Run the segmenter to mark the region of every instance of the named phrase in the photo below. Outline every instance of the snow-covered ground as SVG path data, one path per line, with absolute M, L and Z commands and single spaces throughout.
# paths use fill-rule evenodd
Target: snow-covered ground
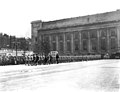
M 114 60 L 99 60 L 79 62 L 66 63 L 54 64 L 48 65 L 28 66 L 22 65 L 4 66 L 0 66 L 0 92 L 120 92 L 120 60 L 118 59 Z

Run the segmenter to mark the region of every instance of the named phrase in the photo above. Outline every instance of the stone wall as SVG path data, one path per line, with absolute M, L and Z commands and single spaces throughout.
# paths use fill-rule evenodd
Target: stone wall
M 32 33 L 33 47 L 37 49 L 35 46 L 35 44 L 40 42 L 42 36 L 43 37 L 47 37 L 49 38 L 50 48 L 52 50 L 56 50 L 62 55 L 72 55 L 89 54 L 108 53 L 112 53 L 117 51 L 117 50 L 120 46 L 120 35 L 119 37 L 120 31 L 120 12 L 119 10 L 117 11 L 110 12 L 99 14 L 91 15 L 80 17 L 71 18 L 59 20 L 52 21 L 46 22 L 36 21 L 32 22 Z
M 57 28 L 69 26 L 80 25 L 90 24 L 95 23 L 103 22 L 112 21 L 116 21 L 120 20 L 120 10 L 116 10 L 118 11 L 108 12 L 99 14 L 84 16 L 78 17 L 65 19 L 53 21 L 45 22 L 43 22 L 42 29 L 48 29 Z
M 37 39 L 38 33 L 38 29 L 39 31 L 42 27 L 42 22 L 40 21 L 33 21 L 35 22 L 31 22 L 31 31 L 32 45 L 32 51 L 36 52 Z
M 75 28 L 69 28 L 69 27 L 63 31 L 63 29 L 47 31 L 43 32 L 43 31 L 38 33 L 39 37 L 41 36 L 45 37 L 43 36 L 48 36 L 50 40 L 51 48 L 51 50 L 56 50 L 61 53 L 63 54 L 61 55 L 72 55 L 70 54 L 75 55 L 86 54 L 90 54 L 107 53 L 107 52 L 111 53 L 116 51 L 118 46 L 117 26 L 114 25 L 113 27 L 112 23 L 110 27 L 110 25 L 105 27 L 103 24 L 104 27 L 98 27 L 97 25 L 96 29 L 92 29 L 82 30 L 78 28 L 80 27 Z M 95 26 L 94 25 L 92 26 L 91 27 L 91 28 Z M 63 40 L 58 40 L 61 39 L 62 39 Z M 60 49 L 63 48 L 63 50 Z M 74 29 L 74 32 L 73 30 Z M 60 37 L 61 35 L 61 38 Z

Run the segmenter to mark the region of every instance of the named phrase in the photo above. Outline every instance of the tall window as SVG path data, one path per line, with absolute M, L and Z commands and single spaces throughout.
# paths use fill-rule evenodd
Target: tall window
M 83 31 L 81 34 L 82 40 L 82 50 L 86 52 L 87 50 L 88 52 L 88 32 L 87 31 Z
M 79 32 L 75 32 L 74 35 L 74 50 L 75 52 L 79 52 Z
M 70 52 L 71 52 L 71 42 L 69 41 L 67 41 L 67 51 Z
M 101 37 L 106 37 L 107 35 L 107 29 L 101 29 Z
M 82 35 L 82 39 L 88 39 L 88 32 L 87 31 L 83 31 L 81 37 Z
M 97 39 L 91 39 L 91 47 L 92 51 L 96 52 L 97 50 Z
M 47 42 L 49 42 L 49 36 L 47 35 L 45 35 L 44 40 Z
M 85 39 L 84 38 L 82 45 L 83 43 L 83 51 L 87 51 L 88 49 L 88 41 Z
M 101 40 L 100 46 L 101 44 L 101 50 L 103 51 L 107 51 L 107 29 L 101 29 L 101 37 L 100 42 Z
M 71 35 L 72 34 L 68 33 L 66 35 L 66 48 L 67 52 L 71 52 Z
M 55 51 L 56 51 L 56 35 L 52 35 L 52 50 Z
M 115 38 L 111 38 L 110 40 L 110 44 L 112 45 L 110 45 L 112 50 L 116 49 L 116 39 Z
M 59 47 L 59 52 L 63 52 L 64 50 L 63 39 L 63 35 L 61 33 L 58 37 L 58 43 L 59 41 L 58 45 L 59 43 L 58 47 L 59 45 L 58 49 Z
M 55 51 L 56 51 L 56 42 L 52 42 L 52 50 Z
M 101 41 L 101 50 L 106 51 L 107 49 L 107 42 L 105 38 L 102 38 Z
M 116 36 L 116 29 L 115 28 L 111 28 L 109 29 L 110 33 L 111 38 L 112 37 Z
M 95 52 L 97 51 L 97 30 L 92 30 L 90 33 L 90 37 L 91 49 L 94 53 Z
M 111 50 L 115 50 L 117 46 L 117 41 L 116 43 L 117 39 L 116 41 L 117 38 L 116 33 L 116 28 L 111 28 L 109 29 L 110 33 L 110 46 Z

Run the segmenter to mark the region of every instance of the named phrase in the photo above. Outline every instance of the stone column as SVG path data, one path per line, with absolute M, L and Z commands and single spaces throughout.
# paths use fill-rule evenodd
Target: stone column
M 79 52 L 82 53 L 82 41 L 81 36 L 81 32 L 79 32 Z
M 56 50 L 59 51 L 58 44 L 58 35 L 56 35 Z
M 38 38 L 38 42 L 39 50 L 41 51 L 41 35 L 39 35 Z M 41 53 L 42 52 L 40 52 L 40 53 Z
M 50 50 L 52 50 L 52 44 L 51 35 L 49 35 L 49 38 Z
M 73 43 L 74 40 L 74 36 L 73 38 L 74 33 L 71 33 L 71 53 L 74 54 L 74 41 Z
M 64 55 L 66 52 L 66 42 L 65 37 L 65 33 L 63 33 L 63 41 L 64 51 Z
M 110 41 L 109 29 L 105 30 L 107 31 L 107 51 L 109 54 L 110 50 L 110 43 L 109 45 Z
M 90 32 L 88 32 L 88 53 L 91 53 L 91 47 L 90 36 Z
M 120 48 L 120 26 L 118 27 L 117 28 L 117 33 L 116 31 L 117 37 L 117 42 L 118 46 L 117 46 L 119 50 Z
M 100 53 L 100 34 L 99 30 L 95 30 L 97 31 L 97 52 Z

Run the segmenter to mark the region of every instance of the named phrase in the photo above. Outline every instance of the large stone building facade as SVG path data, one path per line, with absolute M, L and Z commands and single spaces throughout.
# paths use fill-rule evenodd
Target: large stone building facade
M 52 21 L 45 22 L 39 21 L 34 21 L 30 24 L 32 24 L 32 38 L 33 50 L 34 52 L 36 48 L 35 44 L 39 46 L 41 45 L 40 42 L 41 40 L 46 39 L 47 39 L 48 43 L 50 46 L 50 50 L 53 51 L 58 51 L 60 55 L 71 55 L 90 54 L 109 53 L 113 53 L 119 50 L 120 44 L 120 11 L 118 10 L 116 11 L 108 12 L 99 14 L 83 16 L 81 17 L 70 18 Z

